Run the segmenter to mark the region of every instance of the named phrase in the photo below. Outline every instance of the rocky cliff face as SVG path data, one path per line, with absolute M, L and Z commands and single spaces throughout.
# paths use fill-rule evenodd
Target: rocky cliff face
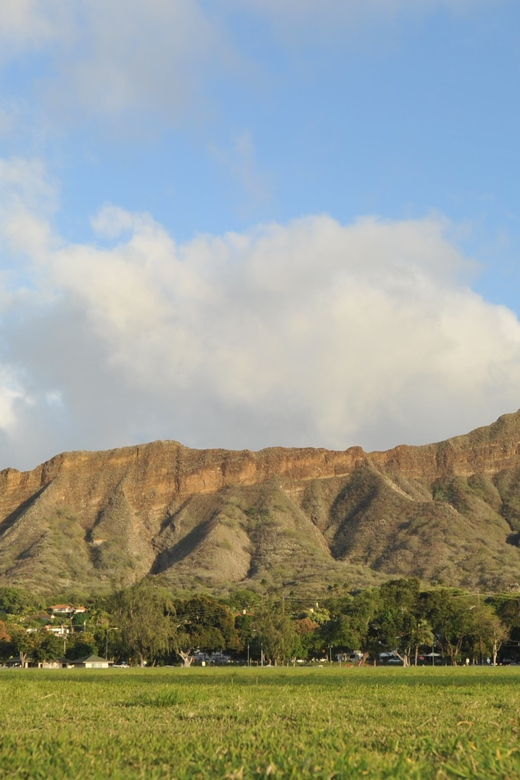
M 420 447 L 401 446 L 387 452 L 364 453 L 359 447 L 336 453 L 321 449 L 270 449 L 259 452 L 190 449 L 170 440 L 105 452 L 63 453 L 28 473 L 8 469 L 0 473 L 0 582 L 56 591 L 73 586 L 89 589 L 154 574 L 172 586 L 221 588 L 241 584 L 258 587 L 283 586 L 315 592 L 328 588 L 366 584 L 388 577 L 415 574 L 427 580 L 490 589 L 515 588 L 520 577 L 520 412 L 505 416 L 489 427 L 437 444 Z

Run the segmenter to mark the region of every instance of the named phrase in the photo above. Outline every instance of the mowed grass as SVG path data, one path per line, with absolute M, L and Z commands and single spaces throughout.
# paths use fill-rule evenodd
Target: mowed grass
M 460 668 L 210 669 L 86 670 L 82 671 L 0 670 L 0 778 L 230 778 L 421 778 L 520 778 L 520 667 L 500 668 Z

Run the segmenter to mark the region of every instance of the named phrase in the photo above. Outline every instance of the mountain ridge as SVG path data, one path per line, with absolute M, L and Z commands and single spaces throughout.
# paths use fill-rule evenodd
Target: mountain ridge
M 152 574 L 172 588 L 216 590 L 244 586 L 265 589 L 281 587 L 318 593 L 327 588 L 371 584 L 393 576 L 416 575 L 427 581 L 490 589 L 515 589 L 520 579 L 520 411 L 500 417 L 495 423 L 438 443 L 419 446 L 401 445 L 388 451 L 364 452 L 359 446 L 336 452 L 320 448 L 268 448 L 261 451 L 212 449 L 195 450 L 170 440 L 97 452 L 82 451 L 61 453 L 30 471 L 6 469 L 0 472 L 0 582 L 56 591 L 67 587 L 98 588 Z

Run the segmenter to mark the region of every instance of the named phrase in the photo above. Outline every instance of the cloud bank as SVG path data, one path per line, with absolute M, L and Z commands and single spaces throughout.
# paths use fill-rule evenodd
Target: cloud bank
M 520 382 L 520 323 L 509 309 L 486 302 L 469 287 L 475 268 L 449 240 L 450 224 L 438 217 L 394 222 L 368 217 L 346 226 L 325 215 L 308 216 L 286 224 L 261 225 L 243 233 L 201 237 L 180 245 L 148 214 L 133 214 L 108 204 L 93 218 L 93 240 L 88 244 L 67 244 L 52 227 L 52 213 L 58 198 L 39 161 L 9 160 L 0 164 L 0 248 L 3 270 L 0 279 L 1 350 L 0 355 L 0 464 L 26 468 L 62 450 L 112 447 L 157 438 L 175 438 L 189 445 L 255 449 L 272 445 L 315 445 L 341 449 L 356 443 L 370 449 L 437 440 L 488 422 L 517 407 Z

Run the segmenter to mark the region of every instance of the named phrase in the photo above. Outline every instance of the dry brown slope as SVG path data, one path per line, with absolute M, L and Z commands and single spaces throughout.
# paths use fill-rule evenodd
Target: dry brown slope
M 322 449 L 271 449 L 259 451 L 192 450 L 170 440 L 103 452 L 78 452 L 61 454 L 28 473 L 8 469 L 0 473 L 0 582 L 27 585 L 54 590 L 72 585 L 94 588 L 114 580 L 130 581 L 151 572 L 178 587 L 206 586 L 218 588 L 237 583 L 280 585 L 317 590 L 333 583 L 363 584 L 388 576 L 415 574 L 429 580 L 499 589 L 520 583 L 520 555 L 516 535 L 520 530 L 520 412 L 502 417 L 494 424 L 441 443 L 419 447 L 401 446 L 387 452 L 364 453 L 359 447 L 336 453 Z

